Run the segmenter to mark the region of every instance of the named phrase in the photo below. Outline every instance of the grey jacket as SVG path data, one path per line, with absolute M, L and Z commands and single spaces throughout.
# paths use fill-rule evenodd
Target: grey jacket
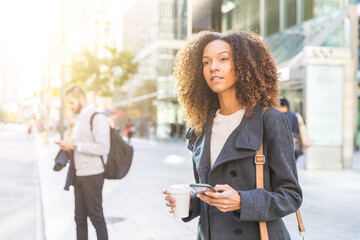
M 251 117 L 244 116 L 239 126 L 231 133 L 212 168 L 210 170 L 210 137 L 215 110 L 210 112 L 203 133 L 197 136 L 191 128 L 186 136 L 189 141 L 188 147 L 192 152 L 195 180 L 200 183 L 207 183 L 214 186 L 218 184 L 227 184 L 239 192 L 241 199 L 241 211 L 228 212 L 224 213 L 214 207 L 203 202 L 195 196 L 191 198 L 193 210 L 188 218 L 182 219 L 186 222 L 200 215 L 197 239 L 202 240 L 233 240 L 237 239 L 256 240 L 260 239 L 258 221 L 266 221 L 270 240 L 281 240 L 290 239 L 289 234 L 281 218 L 296 211 L 300 207 L 302 200 L 302 193 L 298 180 L 291 133 L 289 122 L 285 115 L 274 109 L 267 110 L 263 116 L 262 111 L 263 107 L 257 105 Z M 264 189 L 256 189 L 254 157 L 256 152 L 260 147 L 262 138 L 264 142 L 264 153 L 266 157 L 264 168 Z

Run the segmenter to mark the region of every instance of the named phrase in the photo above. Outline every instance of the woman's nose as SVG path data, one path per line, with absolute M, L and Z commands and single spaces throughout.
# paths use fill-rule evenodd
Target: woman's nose
M 217 61 L 212 61 L 210 66 L 210 70 L 213 71 L 215 71 L 219 69 L 219 67 Z

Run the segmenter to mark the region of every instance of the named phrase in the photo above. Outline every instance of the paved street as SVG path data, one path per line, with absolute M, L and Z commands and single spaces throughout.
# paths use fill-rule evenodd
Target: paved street
M 185 224 L 178 219 L 174 219 L 166 210 L 161 190 L 168 185 L 176 183 L 193 183 L 192 166 L 189 153 L 184 143 L 165 143 L 153 144 L 134 139 L 135 154 L 134 163 L 128 176 L 123 181 L 107 181 L 104 190 L 104 207 L 111 239 L 146 240 L 179 239 L 184 240 L 195 239 L 196 227 L 196 221 Z M 301 209 L 306 230 L 306 239 L 321 240 L 335 239 L 344 240 L 350 240 L 357 239 L 360 234 L 360 209 L 357 204 L 360 200 L 360 153 L 356 152 L 354 159 L 354 169 L 339 171 L 308 171 L 304 170 L 305 158 L 301 157 L 298 162 L 299 178 L 304 194 L 303 205 Z M 39 172 L 47 172 L 48 177 L 45 183 L 52 185 L 48 180 L 57 178 L 57 187 L 53 191 L 68 202 L 64 206 L 66 212 L 59 208 L 54 218 L 54 229 L 58 229 L 59 220 L 56 216 L 68 214 L 67 218 L 71 222 L 66 222 L 67 230 L 61 231 L 61 235 L 67 233 L 67 239 L 72 239 L 74 228 L 72 222 L 73 194 L 62 191 L 65 176 L 65 172 L 59 174 L 48 171 L 53 166 L 49 161 L 47 169 Z M 296 217 L 293 213 L 284 219 L 290 233 L 293 239 L 299 239 Z M 56 234 L 47 231 L 47 239 L 65 239 Z M 50 144 L 46 149 L 55 155 L 57 148 Z M 45 167 L 45 163 L 39 166 Z M 93 233 L 92 239 L 96 239 Z
M 75 240 L 75 224 L 73 218 L 73 188 L 68 192 L 63 190 L 67 169 L 60 172 L 53 172 L 53 160 L 58 150 L 57 146 L 50 141 L 48 145 L 42 144 L 39 137 L 27 137 L 24 130 L 19 129 L 11 131 L 0 131 L 0 138 L 1 146 L 0 150 L 2 167 L 1 172 L 1 202 L 0 239 L 8 240 L 17 239 L 41 239 L 44 234 L 48 240 Z M 186 148 L 185 143 L 162 143 L 156 144 L 134 139 L 135 154 L 133 165 L 128 176 L 124 180 L 106 181 L 104 189 L 104 210 L 108 226 L 110 239 L 139 240 L 163 240 L 167 239 L 182 240 L 195 239 L 196 228 L 197 222 L 185 223 L 169 214 L 165 204 L 161 190 L 171 184 L 193 182 L 192 165 L 189 152 Z M 304 200 L 302 208 L 303 219 L 306 227 L 306 239 L 323 240 L 333 239 L 348 240 L 357 239 L 360 234 L 360 209 L 358 205 L 360 198 L 360 153 L 356 152 L 353 170 L 333 171 L 304 171 L 304 158 L 300 158 L 298 164 L 300 182 L 304 192 Z M 298 239 L 296 218 L 294 214 L 285 217 L 285 222 L 291 234 L 293 239 Z M 89 221 L 90 240 L 96 240 L 95 231 Z M 37 166 L 40 180 L 42 202 L 38 195 Z M 41 221 L 40 203 L 42 205 L 44 225 Z
M 166 207 L 162 189 L 172 184 L 193 182 L 192 164 L 189 160 L 191 156 L 184 143 L 151 144 L 134 139 L 135 154 L 132 167 L 129 174 L 122 180 L 106 180 L 104 188 L 104 211 L 107 222 L 110 239 L 138 240 L 163 239 L 185 240 L 194 239 L 197 221 L 186 224 L 170 215 Z M 46 238 L 51 240 L 74 239 L 75 233 L 75 224 L 73 220 L 73 188 L 68 192 L 63 190 L 66 174 L 66 169 L 58 173 L 52 170 L 54 158 L 58 149 L 56 145 L 50 142 L 48 146 L 39 144 L 39 165 L 44 212 L 46 223 Z M 90 239 L 96 239 L 94 229 L 89 221 Z
M 23 240 L 42 239 L 41 207 L 41 203 L 40 199 L 37 169 L 37 157 L 35 135 L 27 135 L 25 127 L 16 125 L 5 129 L 0 129 L 0 185 L 0 239 L 9 240 Z

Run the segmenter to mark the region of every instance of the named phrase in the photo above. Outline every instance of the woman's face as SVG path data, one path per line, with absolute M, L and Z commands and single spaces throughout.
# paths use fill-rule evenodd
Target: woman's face
M 235 86 L 236 80 L 234 68 L 234 63 L 232 57 L 232 50 L 230 44 L 224 41 L 220 40 L 214 40 L 206 45 L 206 47 L 204 48 L 202 61 L 203 65 L 203 74 L 208 86 L 209 86 L 212 91 L 218 94 L 228 93 L 232 93 L 236 94 L 236 90 Z

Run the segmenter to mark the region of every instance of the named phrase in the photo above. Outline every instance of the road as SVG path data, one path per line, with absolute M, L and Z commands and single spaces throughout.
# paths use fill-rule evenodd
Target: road
M 41 205 L 38 180 L 37 167 L 37 156 L 35 134 L 27 135 L 25 127 L 17 125 L 0 129 L 0 177 L 1 181 L 0 186 L 0 239 L 13 240 L 29 240 L 42 238 L 42 230 Z

